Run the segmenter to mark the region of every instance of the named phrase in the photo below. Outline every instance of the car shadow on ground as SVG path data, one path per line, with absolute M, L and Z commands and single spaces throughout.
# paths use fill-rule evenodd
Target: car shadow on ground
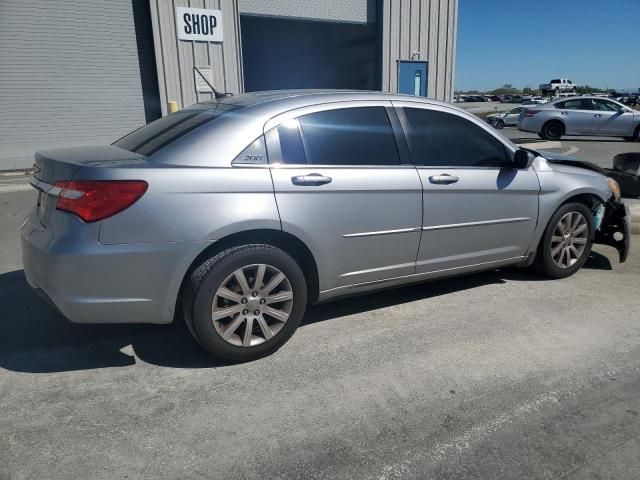
M 127 367 L 135 364 L 137 358 L 144 362 L 160 366 L 179 368 L 212 368 L 226 366 L 210 358 L 195 342 L 181 320 L 169 325 L 88 325 L 74 324 L 63 318 L 31 290 L 24 277 L 24 272 L 20 270 L 0 275 L 0 368 L 16 372 L 45 373 L 72 371 L 111 367 Z M 509 281 L 537 281 L 548 280 L 526 269 L 508 268 L 441 280 L 436 282 L 415 284 L 310 307 L 300 328 L 315 323 L 354 314 L 436 297 L 491 284 L 503 284 Z M 606 256 L 593 252 L 584 268 L 611 270 L 611 264 Z

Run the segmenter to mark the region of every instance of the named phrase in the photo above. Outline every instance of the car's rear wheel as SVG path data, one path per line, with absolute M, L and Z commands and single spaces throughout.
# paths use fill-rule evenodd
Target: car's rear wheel
M 549 140 L 559 140 L 564 134 L 564 127 L 562 123 L 557 121 L 549 121 L 543 125 L 541 131 L 541 135 L 544 139 Z
M 208 259 L 195 269 L 188 279 L 183 298 L 183 308 L 187 325 L 199 344 L 213 356 L 225 362 L 236 363 L 257 359 L 275 352 L 291 337 L 303 318 L 307 302 L 307 287 L 304 274 L 294 259 L 280 249 L 264 244 L 248 244 L 228 249 Z
M 536 258 L 535 266 L 538 271 L 552 278 L 564 278 L 572 275 L 584 265 L 591 251 L 594 234 L 594 228 L 592 214 L 588 207 L 580 203 L 569 203 L 559 208 L 549 221 L 540 243 Z

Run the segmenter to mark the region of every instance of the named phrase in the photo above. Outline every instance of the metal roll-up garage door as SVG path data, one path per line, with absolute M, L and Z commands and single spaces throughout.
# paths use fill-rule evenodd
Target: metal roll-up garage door
M 0 169 L 30 168 L 34 152 L 41 149 L 68 146 L 110 143 L 132 130 L 158 117 L 160 113 L 148 0 L 1 0 L 0 5 L 0 107 Z

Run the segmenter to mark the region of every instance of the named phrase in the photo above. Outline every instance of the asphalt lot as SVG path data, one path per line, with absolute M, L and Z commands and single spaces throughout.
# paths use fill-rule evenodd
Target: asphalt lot
M 62 320 L 29 290 L 21 270 L 18 230 L 21 220 L 35 200 L 34 192 L 21 188 L 24 178 L 0 179 L 0 479 L 65 478 L 318 478 L 637 479 L 640 471 L 640 339 L 640 235 L 634 235 L 631 258 L 621 266 L 613 249 L 598 246 L 583 270 L 569 280 L 549 281 L 524 270 L 508 269 L 413 286 L 313 307 L 298 332 L 276 355 L 247 365 L 218 365 L 202 354 L 183 326 L 74 325 Z

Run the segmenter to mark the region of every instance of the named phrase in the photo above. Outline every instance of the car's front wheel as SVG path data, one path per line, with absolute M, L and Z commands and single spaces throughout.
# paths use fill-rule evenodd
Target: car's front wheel
M 183 297 L 183 310 L 188 327 L 200 345 L 217 359 L 231 363 L 245 362 L 263 357 L 277 351 L 293 334 L 303 318 L 307 302 L 307 286 L 304 274 L 294 259 L 279 248 L 264 244 L 248 244 L 227 249 L 203 262 L 188 278 Z
M 572 275 L 584 265 L 591 251 L 594 234 L 594 226 L 591 211 L 582 203 L 570 203 L 564 205 L 557 210 L 550 220 L 541 239 L 536 258 L 535 267 L 541 273 L 552 278 L 564 278 Z

